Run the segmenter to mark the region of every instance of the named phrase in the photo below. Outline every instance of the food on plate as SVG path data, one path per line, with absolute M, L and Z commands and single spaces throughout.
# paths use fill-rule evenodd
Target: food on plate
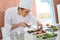
M 36 30 L 35 30 L 30 30 L 26 32 L 31 33 L 36 32 Z
M 31 33 L 36 32 L 36 34 L 41 34 L 47 32 L 43 30 L 39 31 L 40 30 L 36 31 L 38 30 L 30 30 L 26 32 Z
M 41 35 L 36 35 L 36 38 L 40 38 L 45 39 L 57 36 L 57 34 L 53 33 L 45 33 Z
M 40 30 L 42 31 L 37 31 L 36 34 L 42 34 L 47 32 L 44 30 Z
M 53 31 L 57 31 L 58 30 L 56 26 L 52 25 L 51 24 L 51 29 L 52 27 Z

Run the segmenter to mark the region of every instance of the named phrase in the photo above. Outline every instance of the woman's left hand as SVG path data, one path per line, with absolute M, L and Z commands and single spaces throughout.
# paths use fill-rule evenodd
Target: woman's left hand
M 36 24 L 37 24 L 37 29 L 41 29 L 39 30 L 43 29 L 43 26 L 38 20 Z

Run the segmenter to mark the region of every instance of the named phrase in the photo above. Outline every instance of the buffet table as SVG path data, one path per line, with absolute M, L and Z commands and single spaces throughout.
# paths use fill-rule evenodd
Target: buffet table
M 56 37 L 53 37 L 44 39 L 40 38 L 36 38 L 36 35 L 32 34 L 34 33 L 29 34 L 28 32 L 23 33 L 17 32 L 19 33 L 15 32 L 16 33 L 12 32 L 11 31 L 10 40 L 56 40 Z M 58 33 L 57 31 L 56 33 Z
M 11 38 L 11 40 L 55 40 L 56 38 L 57 37 L 53 37 L 45 39 L 40 38 L 36 38 L 36 35 L 25 33 L 19 33 L 21 34 L 16 35 L 18 34 L 14 35 L 12 35 Z

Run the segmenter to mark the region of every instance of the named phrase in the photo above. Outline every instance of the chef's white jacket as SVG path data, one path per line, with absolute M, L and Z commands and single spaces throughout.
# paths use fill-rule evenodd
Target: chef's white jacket
M 16 24 L 21 22 L 25 22 L 26 23 L 31 22 L 32 24 L 36 24 L 37 20 L 32 14 L 32 12 L 31 12 L 25 17 L 21 16 L 23 15 L 18 15 L 18 7 L 12 7 L 8 9 L 7 10 L 5 13 L 5 19 L 4 23 L 5 21 L 4 25 L 5 35 L 5 40 L 7 37 L 7 40 L 10 40 L 8 39 L 10 36 L 10 32 L 13 31 L 13 32 L 24 31 L 24 28 L 22 27 L 16 28 L 15 30 L 11 30 L 12 24 Z

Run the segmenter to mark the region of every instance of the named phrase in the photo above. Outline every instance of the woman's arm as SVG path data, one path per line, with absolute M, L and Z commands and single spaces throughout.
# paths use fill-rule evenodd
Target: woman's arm
M 21 22 L 17 24 L 12 24 L 12 26 L 11 30 L 15 29 L 22 26 L 23 27 L 28 27 L 28 25 L 26 23 L 22 22 Z
M 39 30 L 43 29 L 43 24 L 42 26 L 41 22 L 37 21 L 36 25 L 37 23 L 37 29 L 41 29 Z

